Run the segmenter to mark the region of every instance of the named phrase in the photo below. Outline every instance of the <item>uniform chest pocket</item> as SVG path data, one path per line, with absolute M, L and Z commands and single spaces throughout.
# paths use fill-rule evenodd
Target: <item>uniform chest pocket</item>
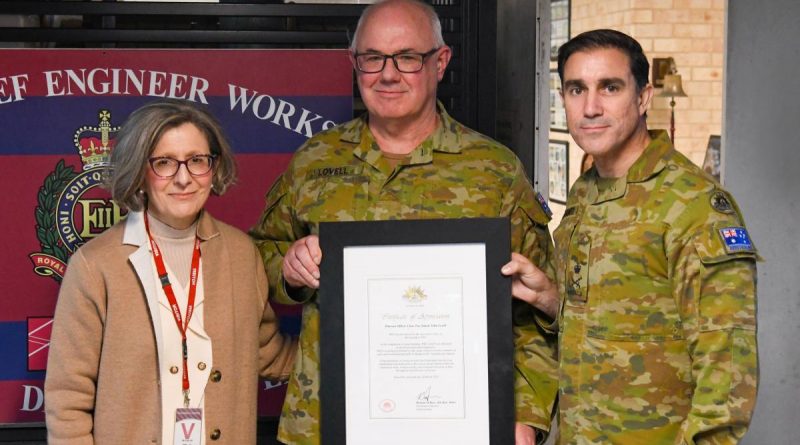
M 556 267 L 560 278 L 564 271 L 568 266 L 570 254 L 571 238 L 580 215 L 568 211 L 561 221 L 557 228 L 553 233 L 553 239 L 556 247 L 555 256 Z
M 357 202 L 360 196 L 365 195 L 364 190 L 367 179 L 360 175 L 327 177 L 308 180 L 300 188 L 296 197 L 296 206 L 297 216 L 300 220 L 308 222 L 335 221 L 351 221 L 356 219 Z
M 664 241 L 665 226 L 659 224 L 633 223 L 614 227 L 605 227 L 592 233 L 592 243 L 589 255 L 587 318 L 587 335 L 592 337 L 624 341 L 660 341 L 681 339 L 683 334 L 677 305 L 672 294 L 672 285 L 668 275 Z
M 564 296 L 562 300 L 564 305 L 584 306 L 588 295 L 588 274 L 589 268 L 588 255 L 591 244 L 591 239 L 587 231 L 580 227 L 579 221 L 580 216 L 574 214 L 570 208 L 554 234 L 555 244 L 557 248 L 555 258 L 557 278 L 560 291 Z
M 404 206 L 420 218 L 470 218 L 499 215 L 502 199 L 497 187 L 472 184 L 456 184 L 431 180 L 426 180 L 411 186 L 404 187 L 394 191 L 396 198 L 404 203 Z

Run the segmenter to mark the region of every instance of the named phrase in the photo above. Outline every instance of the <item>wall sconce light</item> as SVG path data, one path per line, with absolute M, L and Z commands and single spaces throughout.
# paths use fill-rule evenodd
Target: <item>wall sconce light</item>
M 675 131 L 674 110 L 676 103 L 674 97 L 687 97 L 687 94 L 683 91 L 682 84 L 682 78 L 677 72 L 674 60 L 672 57 L 664 59 L 654 59 L 653 70 L 654 86 L 656 86 L 656 69 L 657 61 L 659 61 L 659 75 L 662 69 L 666 68 L 666 71 L 660 81 L 662 90 L 658 97 L 669 97 L 671 110 L 670 125 L 670 140 L 675 141 L 674 135 Z
M 664 77 L 668 74 L 671 74 L 671 71 L 675 69 L 675 63 L 672 57 L 666 58 L 654 58 L 652 65 L 652 75 L 651 75 L 653 86 L 656 88 L 663 88 Z

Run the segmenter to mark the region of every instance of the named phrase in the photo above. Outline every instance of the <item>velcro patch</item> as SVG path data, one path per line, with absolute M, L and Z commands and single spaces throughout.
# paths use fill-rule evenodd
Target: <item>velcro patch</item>
M 542 193 L 537 192 L 536 194 L 536 198 L 539 203 L 540 203 L 548 218 L 551 218 L 553 214 L 551 209 L 550 209 L 548 204 L 544 197 L 540 194 Z
M 352 176 L 360 173 L 362 169 L 352 166 L 336 166 L 332 167 L 325 167 L 312 170 L 307 173 L 306 178 L 308 180 L 330 177 L 347 176 Z
M 723 241 L 727 253 L 730 253 L 746 251 L 754 251 L 754 249 L 748 233 L 744 227 L 726 227 L 718 229 Z
M 716 210 L 722 213 L 730 214 L 734 214 L 734 209 L 731 203 L 731 200 L 725 192 L 721 191 L 716 191 L 711 197 L 711 206 Z

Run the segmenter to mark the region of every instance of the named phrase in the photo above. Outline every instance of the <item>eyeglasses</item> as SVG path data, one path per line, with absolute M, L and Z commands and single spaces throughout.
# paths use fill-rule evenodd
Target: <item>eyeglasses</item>
M 185 165 L 191 176 L 201 176 L 210 172 L 213 166 L 216 155 L 206 154 L 201 155 L 194 155 L 188 159 L 182 161 L 169 157 L 153 157 L 148 159 L 150 165 L 153 172 L 158 176 L 162 178 L 170 178 L 175 176 L 178 172 L 181 165 Z
M 355 65 L 358 71 L 365 73 L 377 73 L 382 71 L 385 67 L 387 59 L 392 59 L 395 67 L 400 73 L 415 73 L 421 71 L 423 67 L 425 59 L 437 52 L 441 48 L 434 48 L 425 53 L 402 52 L 389 55 L 378 53 L 354 53 Z

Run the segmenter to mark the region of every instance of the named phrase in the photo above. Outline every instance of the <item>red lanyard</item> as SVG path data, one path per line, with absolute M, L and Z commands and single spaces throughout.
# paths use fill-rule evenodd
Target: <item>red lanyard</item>
M 190 272 L 190 283 L 186 313 L 186 320 L 184 325 L 178 303 L 171 285 L 161 253 L 156 242 L 150 232 L 147 213 L 145 210 L 144 215 L 145 226 L 152 249 L 152 252 L 160 282 L 170 305 L 173 317 L 181 334 L 182 344 L 182 363 L 183 367 L 182 380 L 182 385 L 184 397 L 184 404 L 188 408 L 189 400 L 188 354 L 186 330 L 188 329 L 189 322 L 193 314 L 196 291 L 200 257 L 200 238 L 196 234 Z

